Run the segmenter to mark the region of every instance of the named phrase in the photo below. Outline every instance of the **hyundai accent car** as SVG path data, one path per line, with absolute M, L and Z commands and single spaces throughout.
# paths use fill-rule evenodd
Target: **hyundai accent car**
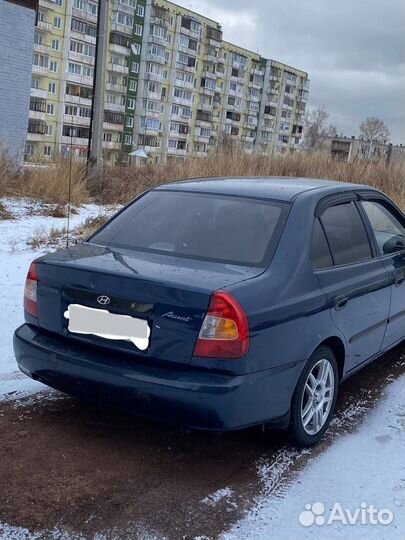
M 118 407 L 126 412 L 206 430 L 234 430 L 260 424 L 289 429 L 298 445 L 309 446 L 319 441 L 327 428 L 334 410 L 340 382 L 405 339 L 405 216 L 384 194 L 367 186 L 322 180 L 278 178 L 201 178 L 158 186 L 135 199 L 85 242 L 38 258 L 29 266 L 24 295 L 25 323 L 14 332 L 14 348 L 18 365 L 23 373 L 63 392 Z

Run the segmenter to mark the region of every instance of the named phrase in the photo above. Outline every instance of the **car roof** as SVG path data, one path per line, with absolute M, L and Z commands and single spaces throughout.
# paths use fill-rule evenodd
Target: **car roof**
M 213 193 L 227 195 L 233 195 L 263 198 L 289 202 L 292 201 L 301 194 L 311 191 L 318 191 L 322 190 L 322 195 L 326 195 L 366 187 L 351 183 L 338 181 L 296 177 L 273 177 L 220 177 L 198 178 L 183 180 L 172 183 L 159 186 L 155 189 L 165 189 L 180 191 Z M 366 189 L 374 189 L 369 187 Z

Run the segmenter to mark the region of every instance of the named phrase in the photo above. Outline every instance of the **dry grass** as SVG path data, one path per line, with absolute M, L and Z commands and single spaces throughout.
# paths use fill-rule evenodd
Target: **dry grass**
M 27 239 L 27 245 L 32 249 L 38 249 L 45 246 L 56 248 L 64 247 L 66 244 L 66 240 L 67 230 L 65 226 L 59 228 L 55 227 L 51 228 L 51 230 L 47 232 L 41 230 L 37 231 L 34 235 Z M 106 214 L 101 214 L 97 216 L 86 218 L 82 224 L 69 231 L 69 243 L 74 244 L 83 241 L 104 224 L 108 220 L 110 216 Z
M 324 178 L 370 185 L 383 191 L 396 201 L 398 205 L 405 209 L 405 165 L 386 166 L 384 162 L 355 161 L 350 163 L 336 161 L 324 154 L 312 154 L 298 153 L 283 155 L 269 155 L 265 156 L 245 153 L 233 148 L 217 153 L 213 152 L 206 158 L 190 158 L 180 161 L 170 161 L 160 165 L 148 164 L 140 166 L 107 166 L 100 172 L 95 172 L 87 178 L 85 167 L 82 163 L 61 158 L 50 166 L 27 168 L 22 172 L 17 169 L 8 158 L 0 153 L 0 197 L 5 195 L 30 197 L 48 203 L 64 206 L 67 202 L 70 173 L 72 178 L 71 191 L 72 204 L 78 205 L 91 201 L 104 204 L 124 204 L 145 190 L 156 185 L 180 179 L 210 176 L 282 176 Z
M 28 197 L 48 203 L 53 203 L 61 207 L 67 203 L 69 190 L 69 180 L 71 177 L 71 200 L 72 204 L 79 205 L 89 201 L 89 195 L 86 185 L 86 168 L 84 164 L 74 160 L 70 163 L 68 159 L 61 158 L 57 160 L 49 166 L 43 165 L 32 167 L 27 167 L 22 170 L 17 169 L 9 158 L 3 152 L 0 156 L 0 196 L 15 196 Z
M 300 153 L 272 156 L 263 156 L 234 152 L 211 153 L 207 158 L 191 158 L 177 162 L 171 161 L 166 164 L 123 167 L 106 167 L 101 174 L 93 176 L 88 182 L 89 192 L 95 201 L 106 204 L 125 203 L 143 191 L 153 186 L 180 179 L 207 176 L 284 176 L 331 179 L 370 185 L 385 192 L 400 206 L 405 209 L 405 167 L 401 165 L 386 167 L 385 162 L 371 162 L 357 161 L 349 163 L 336 161 L 323 154 L 308 154 Z

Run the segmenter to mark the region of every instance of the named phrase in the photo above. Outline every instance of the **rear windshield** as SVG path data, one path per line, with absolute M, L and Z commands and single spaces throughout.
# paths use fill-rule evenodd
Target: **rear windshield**
M 269 263 L 278 241 L 288 213 L 289 205 L 285 203 L 254 199 L 160 189 L 149 192 L 135 201 L 92 237 L 90 241 L 99 245 L 136 250 L 225 263 L 253 266 L 264 266 Z

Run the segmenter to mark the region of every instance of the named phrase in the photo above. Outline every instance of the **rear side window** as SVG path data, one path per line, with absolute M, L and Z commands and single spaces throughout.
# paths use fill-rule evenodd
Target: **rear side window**
M 267 266 L 279 239 L 288 214 L 289 205 L 284 203 L 255 199 L 161 189 L 147 193 L 131 205 L 91 238 L 91 242 L 106 246 L 130 249 L 225 263 L 252 266 Z
M 380 255 L 390 254 L 405 249 L 405 228 L 389 209 L 378 201 L 362 201 L 362 205 L 368 217 L 374 232 Z
M 359 212 L 354 202 L 348 202 L 327 208 L 321 216 L 321 220 L 332 254 L 334 265 L 340 265 L 347 264 L 371 258 L 372 254 L 370 245 L 364 225 Z
M 315 269 L 320 269 L 332 266 L 333 262 L 330 250 L 326 239 L 325 234 L 321 225 L 319 219 L 316 219 L 314 225 L 311 247 L 311 258 L 313 265 Z

